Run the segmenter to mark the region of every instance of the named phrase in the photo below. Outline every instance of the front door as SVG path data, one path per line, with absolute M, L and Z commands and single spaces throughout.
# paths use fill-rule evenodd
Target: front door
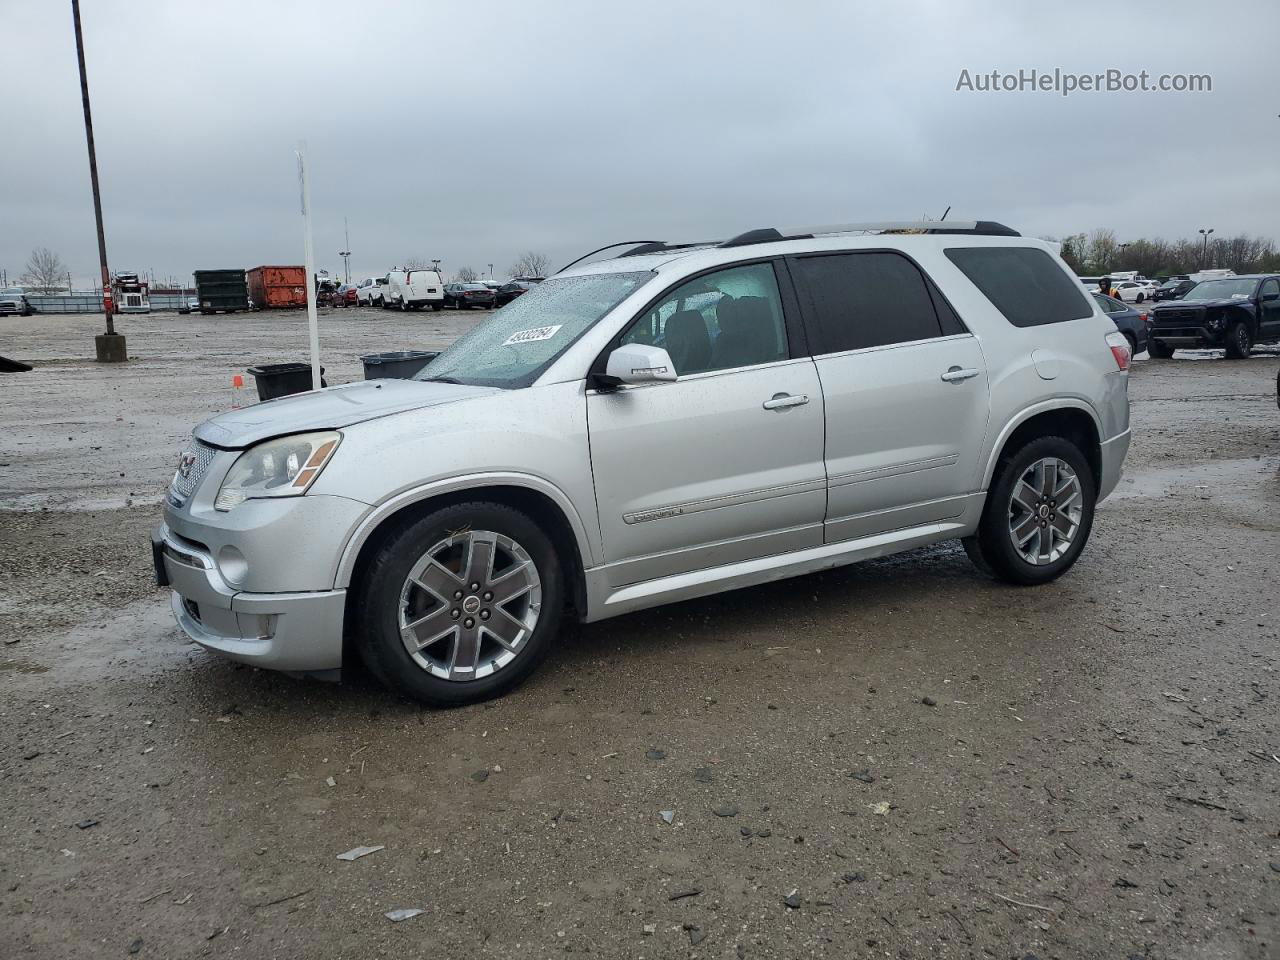
M 989 418 L 988 379 L 982 349 L 938 291 L 911 260 L 896 252 L 870 251 L 794 257 L 789 260 L 825 399 L 828 500 L 825 540 L 833 542 L 950 519 L 960 515 L 978 480 L 978 460 Z
M 1262 282 L 1259 292 L 1259 339 L 1274 339 L 1280 337 L 1280 282 L 1273 277 Z
M 588 428 L 602 537 L 610 582 L 614 587 L 822 544 L 825 497 L 823 396 L 814 363 L 793 346 L 773 264 L 766 261 L 711 272 L 677 286 L 645 310 L 623 333 L 618 342 L 642 342 L 666 348 L 679 379 L 607 392 L 588 391 Z

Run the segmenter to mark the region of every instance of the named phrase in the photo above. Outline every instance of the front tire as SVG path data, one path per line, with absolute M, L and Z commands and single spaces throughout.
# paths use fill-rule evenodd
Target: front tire
M 551 540 L 531 518 L 512 507 L 487 501 L 474 501 L 442 507 L 396 531 L 378 546 L 359 587 L 354 614 L 361 656 L 372 672 L 389 687 L 431 706 L 453 707 L 488 699 L 511 690 L 529 676 L 548 651 L 559 629 L 564 599 L 563 570 Z
M 1096 498 L 1096 490 L 1092 470 L 1079 448 L 1065 437 L 1050 436 L 1034 439 L 1010 456 L 1003 458 L 988 494 L 976 538 L 980 556 L 997 578 L 1019 585 L 1037 585 L 1050 582 L 1065 573 L 1077 560 L 1090 535 Z
M 1147 351 L 1151 359 L 1170 359 L 1173 354 L 1173 349 L 1161 341 L 1148 338 Z
M 442 302 L 437 302 L 432 304 L 432 308 L 433 312 L 438 312 L 442 310 L 444 306 Z
M 1226 343 L 1226 356 L 1233 359 L 1245 359 L 1249 356 L 1252 345 L 1252 338 L 1247 324 L 1242 321 L 1236 321 L 1228 332 Z

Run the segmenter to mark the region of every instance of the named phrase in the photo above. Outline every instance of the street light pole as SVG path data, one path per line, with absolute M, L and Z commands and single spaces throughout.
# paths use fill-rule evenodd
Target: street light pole
M 1215 231 L 1212 227 L 1207 229 L 1202 228 L 1198 231 L 1202 236 L 1203 240 L 1202 245 L 1202 257 L 1201 268 L 1204 269 L 1207 261 L 1207 244 L 1209 240 L 1209 235 Z
M 99 251 L 104 313 L 106 320 L 105 334 L 95 337 L 96 359 L 100 362 L 123 362 L 127 360 L 126 339 L 116 332 L 113 319 L 114 305 L 110 296 L 110 282 L 104 232 L 92 121 L 79 6 L 79 0 L 71 0 L 79 70 L 89 163 Z
M 349 248 L 349 231 L 346 217 L 344 215 L 344 246 L 347 248 L 338 253 L 344 260 L 344 283 L 350 284 L 349 258 L 351 254 Z

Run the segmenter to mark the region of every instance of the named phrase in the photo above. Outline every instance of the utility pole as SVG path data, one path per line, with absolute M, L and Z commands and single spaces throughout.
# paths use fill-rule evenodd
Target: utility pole
M 125 362 L 127 358 L 125 336 L 116 333 L 113 319 L 114 307 L 110 294 L 110 282 L 103 224 L 95 146 L 92 123 L 79 4 L 79 0 L 71 0 L 81 88 L 84 119 L 98 242 L 106 329 L 104 334 L 95 337 L 96 356 L 97 362 Z
M 347 217 L 344 216 L 344 251 L 338 252 L 344 261 L 344 283 L 349 285 L 350 281 L 349 260 L 350 255 L 349 232 L 348 228 Z
M 490 280 L 494 279 L 493 278 L 493 264 L 489 262 L 488 267 L 488 272 Z

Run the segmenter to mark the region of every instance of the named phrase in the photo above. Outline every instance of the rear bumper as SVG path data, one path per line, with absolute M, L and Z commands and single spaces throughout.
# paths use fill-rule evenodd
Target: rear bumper
M 1101 466 L 1099 487 L 1096 500 L 1100 502 L 1112 493 L 1121 479 L 1123 463 L 1131 443 L 1131 429 L 1126 431 L 1100 444 L 1100 460 Z
M 158 582 L 172 587 L 171 606 L 179 626 L 190 638 L 207 650 L 237 661 L 269 669 L 309 673 L 336 670 L 342 666 L 342 645 L 346 590 L 258 594 L 234 590 L 220 575 L 212 556 L 177 538 L 164 523 L 152 535 Z

